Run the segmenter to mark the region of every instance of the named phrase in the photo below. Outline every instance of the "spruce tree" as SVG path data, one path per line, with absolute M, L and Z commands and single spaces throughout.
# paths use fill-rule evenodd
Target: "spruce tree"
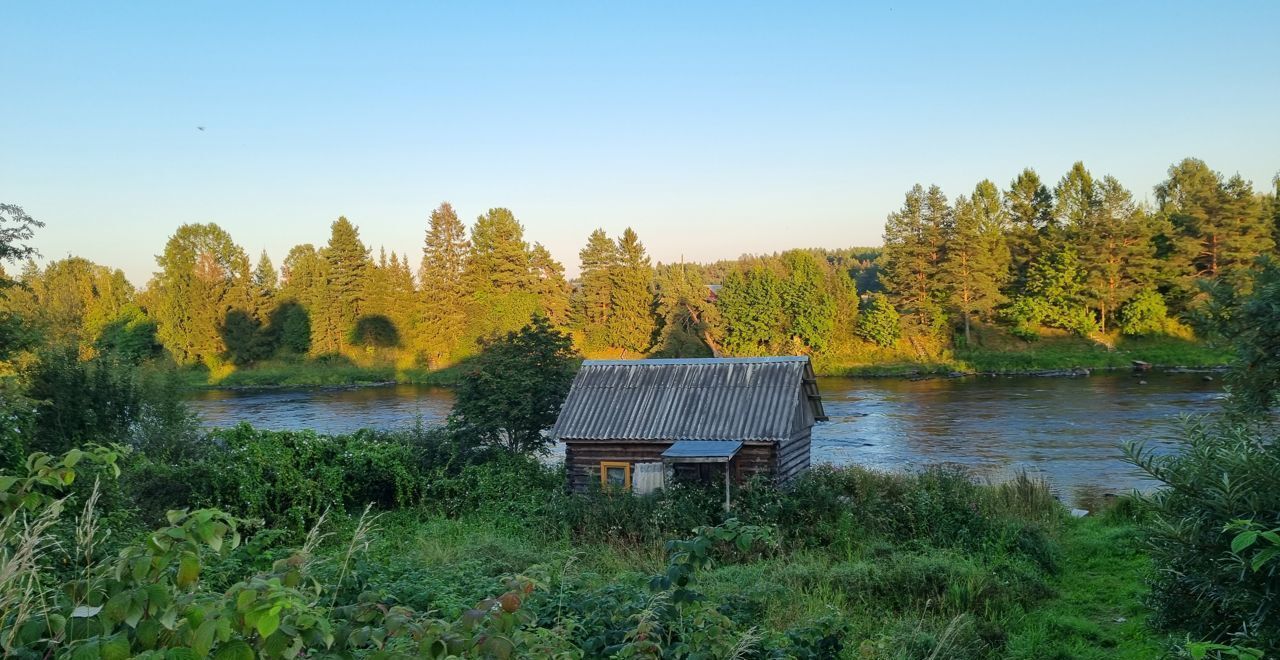
M 585 346 L 594 349 L 605 348 L 610 342 L 609 330 L 613 313 L 613 300 L 614 274 L 619 266 L 619 253 L 617 244 L 607 236 L 603 229 L 597 229 L 589 235 L 586 246 L 579 252 L 580 262 L 579 285 L 574 305 L 578 326 L 583 335 Z
M 280 328 L 282 347 L 293 353 L 301 355 L 311 352 L 318 354 L 326 352 L 326 347 L 313 346 L 313 319 L 323 316 L 326 265 L 318 250 L 311 243 L 292 247 L 282 265 L 282 283 L 279 296 L 279 302 L 272 316 L 272 324 Z
M 564 328 L 569 324 L 571 288 L 564 274 L 564 266 L 553 258 L 547 248 L 536 241 L 530 251 L 530 266 L 537 280 L 537 295 L 540 301 L 541 310 L 553 327 Z
M 422 313 L 416 333 L 419 349 L 423 351 L 430 365 L 446 361 L 457 349 L 466 324 L 466 310 L 469 294 L 465 274 L 470 245 L 466 235 L 466 229 L 449 203 L 445 202 L 431 213 L 429 227 L 426 234 L 419 276 L 422 292 Z
M 524 240 L 523 229 L 511 212 L 503 208 L 495 208 L 478 218 L 471 231 L 471 247 L 466 264 L 464 279 L 468 285 L 470 298 L 468 309 L 469 328 L 468 337 L 472 342 L 507 333 L 523 327 L 539 309 L 536 277 L 531 269 L 529 248 Z
M 656 352 L 660 357 L 708 357 L 716 355 L 718 350 L 708 332 L 720 321 L 717 308 L 710 298 L 710 292 L 701 266 L 681 263 L 657 266 L 655 276 L 657 307 L 656 314 L 659 320 L 659 340 Z
M 610 301 L 612 313 L 608 321 L 610 343 L 614 346 L 633 353 L 644 353 L 652 346 L 657 323 L 654 314 L 653 269 L 645 248 L 634 231 L 628 226 L 617 243 L 618 263 L 613 272 Z

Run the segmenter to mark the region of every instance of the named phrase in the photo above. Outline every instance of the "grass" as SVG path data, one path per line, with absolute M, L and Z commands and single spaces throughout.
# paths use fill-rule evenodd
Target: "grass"
M 1070 519 L 1036 482 L 1024 480 L 983 490 L 992 512 L 1048 529 L 1055 559 L 1044 566 L 1016 547 L 989 543 L 980 548 L 937 546 L 917 538 L 892 539 L 853 529 L 846 542 L 812 545 L 783 544 L 776 552 L 748 560 L 719 562 L 699 576 L 697 588 L 727 616 L 759 631 L 785 631 L 828 616 L 849 624 L 844 658 L 953 658 L 1082 659 L 1159 657 L 1167 641 L 1145 628 L 1142 598 L 1149 561 L 1135 541 L 1139 532 L 1130 522 L 1104 517 Z M 661 542 L 587 542 L 575 539 L 570 532 L 548 533 L 515 517 L 480 510 L 454 519 L 415 508 L 389 512 L 379 519 L 361 576 L 365 587 L 416 607 L 456 616 L 492 593 L 498 580 L 515 574 L 533 578 L 551 601 L 572 604 L 585 595 L 619 589 L 642 593 L 649 577 L 665 569 L 665 554 Z M 348 532 L 336 533 L 333 552 L 342 553 Z
M 1101 518 L 1086 518 L 1072 522 L 1060 537 L 1063 553 L 1061 570 L 1051 584 L 1057 595 L 1029 611 L 1011 627 L 1007 648 L 1008 658 L 1037 659 L 1097 658 L 1140 659 L 1160 657 L 1166 649 L 1165 641 L 1147 629 L 1141 598 L 1145 591 L 1144 579 L 1150 570 L 1150 561 L 1137 545 L 1138 530 L 1130 524 L 1109 522 Z

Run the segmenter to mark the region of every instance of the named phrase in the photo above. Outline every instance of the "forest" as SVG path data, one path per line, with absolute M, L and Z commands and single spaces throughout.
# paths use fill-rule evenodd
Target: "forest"
M 1167 364 L 1222 362 L 1224 353 L 1204 348 L 1186 323 L 1214 283 L 1238 283 L 1258 256 L 1274 252 L 1280 219 L 1279 178 L 1263 191 L 1237 175 L 1227 176 L 1192 157 L 1172 165 L 1147 205 L 1112 176 L 1096 176 L 1078 162 L 1053 185 L 1026 168 L 1002 188 L 988 179 L 951 199 L 938 186 L 915 185 L 886 220 L 882 248 L 798 249 L 713 263 L 653 263 L 637 233 L 629 227 L 613 238 L 601 228 L 591 232 L 579 254 L 580 274 L 573 282 L 544 246 L 529 240 L 513 211 L 492 208 L 467 227 L 447 202 L 431 212 L 420 249 L 372 250 L 345 216 L 332 223 L 327 244 L 294 246 L 278 266 L 263 252 L 255 261 L 216 223 L 179 226 L 163 247 L 154 277 L 139 291 L 116 269 L 75 257 L 21 266 L 0 301 L 11 349 L 70 342 L 86 357 L 103 351 L 170 360 L 212 384 L 282 380 L 301 369 L 357 379 L 412 380 L 452 367 L 476 354 L 484 343 L 541 316 L 571 335 L 577 350 L 589 357 L 811 355 L 822 373 L 870 372 L 883 365 L 938 365 L 954 370 L 1117 365 L 1141 358 Z M 17 206 L 5 207 L 14 223 L 38 223 Z M 1077 350 L 1054 354 L 1063 345 Z

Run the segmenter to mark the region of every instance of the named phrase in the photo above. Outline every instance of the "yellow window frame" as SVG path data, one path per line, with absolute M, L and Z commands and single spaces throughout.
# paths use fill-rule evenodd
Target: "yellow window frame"
M 623 490 L 631 490 L 631 463 L 623 461 L 601 461 L 600 466 L 600 478 L 602 490 L 606 490 L 610 487 L 608 481 L 608 470 L 611 468 L 622 468 L 624 471 L 624 483 Z

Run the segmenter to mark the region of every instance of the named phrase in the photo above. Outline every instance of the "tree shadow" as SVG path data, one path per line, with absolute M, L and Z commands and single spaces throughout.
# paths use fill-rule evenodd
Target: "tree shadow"
M 295 300 L 290 299 L 282 302 L 273 309 L 268 319 L 269 326 L 275 334 L 278 347 L 294 354 L 304 355 L 309 351 L 311 343 L 311 323 L 310 316 L 306 309 Z
M 367 315 L 358 319 L 350 334 L 350 344 L 370 348 L 398 348 L 401 344 L 400 334 L 394 322 L 386 316 L 380 315 Z

